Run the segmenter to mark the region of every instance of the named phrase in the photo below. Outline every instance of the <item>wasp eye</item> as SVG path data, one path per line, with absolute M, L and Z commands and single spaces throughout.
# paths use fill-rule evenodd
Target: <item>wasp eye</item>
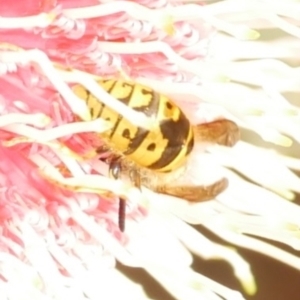
M 150 151 L 154 151 L 156 147 L 156 144 L 154 143 L 150 143 L 152 144 L 148 145 L 147 150 Z

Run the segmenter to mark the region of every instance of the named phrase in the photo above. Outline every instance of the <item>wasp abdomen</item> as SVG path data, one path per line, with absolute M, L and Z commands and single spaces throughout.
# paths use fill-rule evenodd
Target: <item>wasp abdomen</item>
M 101 135 L 109 146 L 113 149 L 121 153 L 139 166 L 160 172 L 167 172 L 172 171 L 184 164 L 186 158 L 193 148 L 194 140 L 193 129 L 189 121 L 179 107 L 165 96 L 158 93 L 152 89 L 141 85 L 119 80 L 102 80 L 97 83 L 105 90 L 117 99 L 135 110 L 143 113 L 147 116 L 156 118 L 156 124 L 159 124 L 150 131 L 137 127 L 110 108 L 106 106 L 97 99 L 82 86 L 78 85 L 73 88 L 74 92 L 85 101 L 90 109 L 93 119 L 100 118 L 107 120 L 113 123 L 113 128 Z

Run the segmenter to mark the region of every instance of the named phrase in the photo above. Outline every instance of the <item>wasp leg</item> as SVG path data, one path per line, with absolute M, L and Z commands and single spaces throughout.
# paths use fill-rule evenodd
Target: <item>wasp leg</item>
M 124 232 L 125 228 L 126 210 L 126 200 L 120 197 L 119 200 L 118 222 L 118 224 L 120 231 Z M 119 178 L 122 170 L 121 169 L 121 161 L 120 157 L 116 157 L 118 158 L 114 158 L 110 163 L 109 170 L 109 174 L 112 178 L 117 179 Z
M 201 124 L 195 126 L 194 129 L 195 138 L 196 142 L 207 142 L 227 146 L 232 146 L 238 141 L 240 137 L 240 133 L 239 128 L 235 122 L 225 119 L 220 119 L 222 120 L 217 120 L 209 123 Z
M 133 183 L 135 187 L 141 190 L 141 178 L 139 170 L 133 167 L 130 171 L 129 176 L 130 179 Z
M 228 180 L 225 178 L 223 178 L 212 184 L 208 185 L 197 185 L 179 184 L 181 183 L 176 184 L 176 181 L 169 184 L 168 183 L 158 184 L 151 188 L 156 192 L 161 193 L 173 196 L 187 200 L 193 202 L 198 202 L 205 201 L 213 199 L 227 188 L 228 184 Z

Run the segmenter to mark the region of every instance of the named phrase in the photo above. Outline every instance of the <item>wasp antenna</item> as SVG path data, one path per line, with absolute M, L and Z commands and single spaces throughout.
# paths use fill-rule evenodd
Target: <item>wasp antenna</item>
M 118 225 L 121 232 L 124 232 L 125 228 L 126 212 L 126 201 L 124 199 L 120 198 L 119 201 L 119 206 L 118 221 Z
M 209 123 L 199 124 L 194 127 L 194 133 L 196 142 L 208 142 L 213 144 L 217 144 L 230 147 L 235 145 L 240 138 L 240 132 L 239 128 L 235 122 L 226 119 L 217 120 Z
M 119 202 L 118 221 L 118 225 L 121 232 L 124 232 L 125 228 L 126 212 L 126 200 L 122 198 L 119 198 Z M 117 180 L 119 178 L 121 171 L 121 163 L 120 165 L 121 160 L 120 157 L 116 157 L 118 158 L 114 158 L 110 163 L 109 170 L 109 176 Z

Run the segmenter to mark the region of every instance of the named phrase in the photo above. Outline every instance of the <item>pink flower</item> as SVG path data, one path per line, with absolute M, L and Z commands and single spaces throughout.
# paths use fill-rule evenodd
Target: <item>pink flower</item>
M 2 232 L 0 241 L 1 281 L 0 297 L 14 300 L 23 297 L 34 299 L 90 299 L 109 298 L 148 299 L 143 291 L 114 268 L 116 260 L 128 266 L 143 268 L 177 299 L 219 298 L 217 294 L 227 299 L 242 299 L 242 295 L 210 280 L 191 270 L 192 252 L 207 259 L 218 257 L 228 260 L 247 294 L 253 294 L 257 288 L 249 266 L 235 251 L 212 242 L 187 224 L 201 224 L 231 243 L 266 253 L 296 268 L 300 269 L 299 258 L 266 243 L 243 235 L 248 234 L 276 240 L 300 248 L 293 228 L 298 226 L 299 207 L 284 200 L 293 198 L 300 189 L 300 180 L 290 169 L 300 169 L 299 159 L 286 156 L 251 143 L 247 136 L 233 148 L 213 145 L 197 145 L 188 163 L 185 180 L 208 185 L 225 176 L 229 179 L 229 187 L 214 200 L 202 203 L 191 203 L 182 199 L 155 193 L 145 188 L 141 191 L 125 181 L 111 179 L 108 175 L 108 165 L 101 160 L 106 154 L 97 154 L 96 149 L 104 143 L 98 135 L 112 127 L 110 121 L 99 119 L 91 120 L 91 111 L 72 90 L 73 85 L 79 83 L 103 102 L 137 126 L 150 129 L 153 124 L 152 119 L 127 107 L 107 93 L 96 84 L 95 79 L 127 77 L 169 96 L 188 116 L 192 124 L 205 123 L 224 117 L 235 121 L 241 128 L 254 131 L 265 140 L 288 148 L 294 140 L 299 143 L 299 108 L 281 96 L 282 91 L 299 91 L 298 69 L 287 64 L 277 58 L 296 58 L 297 52 L 291 44 L 300 36 L 298 25 L 290 24 L 289 19 L 300 22 L 293 2 L 273 4 L 269 1 L 244 1 L 242 5 L 230 0 L 206 5 L 164 0 L 150 1 L 39 1 L 0 3 L 0 87 L 0 141 L 0 220 Z M 279 27 L 290 35 L 289 42 L 267 56 L 271 47 L 268 43 L 253 41 L 259 37 L 259 29 L 270 26 Z M 126 232 L 122 233 L 118 226 L 119 197 L 126 197 Z M 253 183 L 246 182 L 234 170 L 251 179 Z M 258 18 L 264 20 L 254 24 L 250 20 Z M 221 35 L 221 30 L 232 36 Z

